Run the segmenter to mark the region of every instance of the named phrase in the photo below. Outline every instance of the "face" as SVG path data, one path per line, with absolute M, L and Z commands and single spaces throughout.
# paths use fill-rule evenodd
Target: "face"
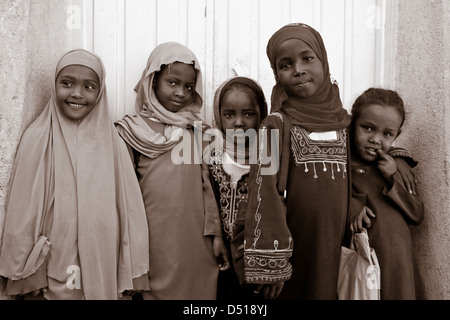
M 56 102 L 61 112 L 69 119 L 76 121 L 80 121 L 94 109 L 100 90 L 100 83 L 97 74 L 91 69 L 84 66 L 73 65 L 63 68 L 58 75 L 56 81 Z
M 165 109 L 172 112 L 176 112 L 192 103 L 194 99 L 196 78 L 197 73 L 193 66 L 178 62 L 172 64 L 167 66 L 155 76 L 154 85 L 155 94 L 158 100 Z
M 257 129 L 260 121 L 260 112 L 259 107 L 248 91 L 241 89 L 231 89 L 222 100 L 220 114 L 223 130 L 232 129 L 241 129 L 245 131 L 249 129 Z
M 289 99 L 303 99 L 314 95 L 324 80 L 323 67 L 321 62 L 314 52 L 304 41 L 297 39 L 289 39 L 280 45 L 276 53 L 276 59 L 275 63 L 277 78 L 280 84 L 288 95 Z
M 398 136 L 403 119 L 399 111 L 391 106 L 383 106 L 375 104 L 363 106 L 359 117 L 354 124 L 354 135 L 353 139 L 354 143 L 354 150 L 362 160 L 370 162 L 378 160 L 378 149 L 380 149 L 386 153 L 396 138 Z

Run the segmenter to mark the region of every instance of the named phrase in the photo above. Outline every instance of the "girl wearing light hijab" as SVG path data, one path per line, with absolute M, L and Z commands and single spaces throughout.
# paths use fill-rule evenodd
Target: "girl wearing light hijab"
M 199 64 L 194 54 L 184 45 L 174 42 L 159 44 L 150 54 L 147 65 L 136 88 L 137 94 L 134 114 L 127 115 L 115 124 L 120 135 L 128 145 L 135 167 L 145 204 L 149 229 L 150 259 L 150 285 L 151 291 L 143 293 L 143 299 L 162 300 L 181 300 L 216 299 L 216 295 L 219 266 L 216 259 L 225 256 L 225 252 L 218 211 L 208 174 L 207 166 L 198 160 L 201 156 L 202 141 L 197 141 L 194 136 L 194 125 L 203 121 L 198 116 L 202 106 L 202 77 Z M 202 134 L 201 127 L 196 131 Z
M 275 283 L 277 287 L 274 297 L 278 296 L 282 299 L 337 299 L 337 285 L 341 248 L 345 241 L 348 209 L 350 204 L 351 188 L 349 173 L 349 149 L 348 128 L 352 119 L 342 105 L 337 84 L 331 80 L 327 54 L 321 35 L 314 29 L 302 23 L 293 23 L 283 27 L 273 34 L 267 45 L 267 53 L 276 81 L 271 98 L 271 114 L 261 123 L 261 128 L 267 132 L 278 130 L 279 138 L 274 140 L 268 135 L 268 144 L 261 144 L 260 155 L 271 154 L 271 162 L 253 165 L 250 174 L 249 199 L 245 229 L 245 241 L 244 254 L 246 281 L 250 283 Z M 279 165 L 275 173 L 263 170 L 275 163 Z
M 219 274 L 218 300 L 238 299 L 256 299 L 253 292 L 258 286 L 249 286 L 245 283 L 243 257 L 244 226 L 248 192 L 249 172 L 256 140 L 256 136 L 260 121 L 267 116 L 267 105 L 263 91 L 259 84 L 250 78 L 238 76 L 228 79 L 216 90 L 214 102 L 214 113 L 216 128 L 220 131 L 219 138 L 223 138 L 223 147 L 212 149 L 209 169 L 212 182 L 220 212 L 224 236 L 231 255 L 232 264 L 230 269 Z M 237 130 L 242 130 L 242 134 L 248 134 L 248 141 L 241 139 Z
M 128 291 L 148 290 L 148 231 L 143 201 L 125 143 L 119 136 L 110 117 L 105 84 L 105 70 L 101 59 L 93 53 L 79 49 L 64 54 L 57 64 L 51 99 L 42 113 L 25 131 L 19 145 L 10 182 L 0 262 L 0 275 L 7 278 L 6 295 L 55 299 L 93 299 L 112 300 L 120 298 Z

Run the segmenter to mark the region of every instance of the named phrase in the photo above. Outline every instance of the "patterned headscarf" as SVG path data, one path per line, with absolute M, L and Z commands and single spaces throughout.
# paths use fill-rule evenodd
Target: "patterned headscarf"
M 279 110 L 283 111 L 291 117 L 293 124 L 298 124 L 310 131 L 329 131 L 347 128 L 350 123 L 350 117 L 347 112 L 342 106 L 337 83 L 331 81 L 327 53 L 321 35 L 314 29 L 306 24 L 298 23 L 294 23 L 284 26 L 273 34 L 268 43 L 266 51 L 276 78 L 277 80 L 276 54 L 279 47 L 282 43 L 290 39 L 297 39 L 305 42 L 314 52 L 322 63 L 324 76 L 324 81 L 313 96 L 303 99 L 299 99 L 294 102 L 286 103 L 288 96 L 278 81 L 273 88 L 271 99 L 271 113 Z

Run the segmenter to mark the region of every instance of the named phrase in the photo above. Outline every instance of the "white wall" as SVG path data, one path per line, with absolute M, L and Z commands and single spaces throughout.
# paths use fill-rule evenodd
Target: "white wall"
M 261 83 L 269 102 L 274 79 L 265 50 L 269 38 L 278 29 L 289 22 L 304 22 L 316 28 L 323 36 L 328 52 L 332 76 L 339 82 L 344 106 L 349 110 L 353 99 L 368 87 L 376 85 L 391 87 L 393 77 L 389 56 L 384 54 L 391 49 L 391 9 L 395 0 L 186 0 L 66 0 L 67 10 L 67 41 L 72 48 L 81 47 L 92 50 L 101 56 L 107 69 L 107 85 L 113 118 L 119 119 L 126 113 L 134 110 L 134 87 L 139 79 L 151 51 L 157 44 L 168 41 L 177 41 L 187 45 L 196 53 L 203 71 L 205 113 L 208 123 L 212 120 L 212 102 L 215 89 L 225 80 L 238 72 L 242 75 L 250 76 Z

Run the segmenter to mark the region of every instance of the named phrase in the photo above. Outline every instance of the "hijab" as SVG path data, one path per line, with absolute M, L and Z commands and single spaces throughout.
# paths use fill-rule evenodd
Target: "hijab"
M 65 285 L 70 275 L 67 268 L 74 265 L 80 267 L 84 299 L 116 299 L 124 290 L 133 290 L 133 280 L 148 273 L 148 230 L 144 205 L 136 175 L 125 144 L 118 134 L 110 117 L 105 84 L 105 70 L 101 59 L 93 53 L 79 49 L 64 54 L 57 65 L 50 100 L 41 114 L 24 132 L 17 151 L 11 178 L 6 210 L 5 228 L 0 259 L 0 274 L 12 280 L 24 279 L 36 273 L 39 268 L 46 268 L 47 276 Z M 84 66 L 92 69 L 98 76 L 101 88 L 94 109 L 79 121 L 70 120 L 61 112 L 56 102 L 56 78 L 61 70 L 70 65 Z M 47 295 L 53 290 L 50 286 Z
M 202 122 L 202 119 L 198 116 L 201 110 L 203 102 L 202 97 L 202 75 L 198 61 L 194 53 L 188 47 L 176 42 L 167 42 L 159 45 L 153 50 L 148 59 L 146 67 L 143 72 L 140 80 L 135 88 L 137 95 L 135 103 L 135 114 L 127 115 L 121 120 L 116 121 L 117 129 L 124 140 L 141 153 L 151 158 L 155 158 L 161 154 L 171 150 L 178 142 L 178 140 L 182 134 L 182 129 L 187 129 L 193 127 L 196 122 Z M 163 65 L 168 65 L 177 62 L 193 65 L 197 73 L 195 89 L 195 98 L 194 102 L 175 113 L 169 111 L 162 106 L 156 97 L 153 87 L 153 83 L 156 73 L 160 71 Z M 150 118 L 166 125 L 164 134 L 154 132 L 147 124 L 144 119 Z
M 247 87 L 254 92 L 256 96 L 259 109 L 260 113 L 260 119 L 261 121 L 267 116 L 268 110 L 266 101 L 264 93 L 260 85 L 255 81 L 247 77 L 240 76 L 236 76 L 229 79 L 223 82 L 217 89 L 214 96 L 214 112 L 215 124 L 216 128 L 220 130 L 225 137 L 226 133 L 222 125 L 221 118 L 221 109 L 222 101 L 229 88 L 234 84 L 238 83 L 243 85 Z M 230 155 L 233 160 L 234 157 L 232 151 L 236 152 L 243 151 L 240 149 L 230 148 L 229 144 L 225 142 L 225 148 L 226 152 Z M 237 154 L 238 159 L 243 159 L 242 157 L 248 158 L 248 154 L 243 155 L 242 152 L 238 155 Z
M 280 110 L 284 112 L 292 119 L 292 123 L 299 125 L 310 131 L 317 131 L 322 132 L 347 128 L 350 123 L 350 117 L 347 112 L 342 106 L 337 83 L 330 80 L 330 74 L 327 53 L 320 33 L 308 25 L 300 23 L 293 23 L 285 26 L 275 32 L 269 40 L 266 51 L 273 71 L 277 79 L 276 56 L 277 50 L 282 43 L 290 39 L 296 39 L 304 41 L 314 52 L 322 63 L 324 75 L 324 79 L 321 85 L 317 91 L 313 96 L 293 102 L 287 103 L 287 95 L 278 81 L 273 88 L 271 99 L 271 113 Z

